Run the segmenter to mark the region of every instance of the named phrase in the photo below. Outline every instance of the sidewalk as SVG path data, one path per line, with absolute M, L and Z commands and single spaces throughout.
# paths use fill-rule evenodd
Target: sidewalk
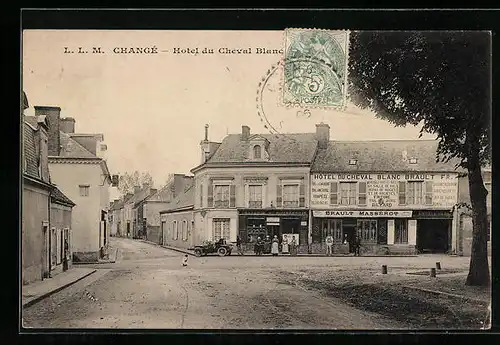
M 96 269 L 73 267 L 67 271 L 57 274 L 53 278 L 49 278 L 26 285 L 22 287 L 22 307 L 28 307 L 45 298 L 79 281 L 96 272 Z
M 187 249 L 174 247 L 166 245 L 160 245 L 154 242 L 149 241 L 145 240 L 140 240 L 145 243 L 158 246 L 175 251 L 182 253 L 188 254 L 196 257 L 194 251 L 192 251 Z M 324 254 L 317 253 L 313 254 L 302 253 L 295 256 L 284 254 L 279 254 L 280 257 L 328 257 Z M 416 257 L 419 255 L 383 255 L 368 254 L 360 257 Z M 250 251 L 244 252 L 243 255 L 239 255 L 236 251 L 236 246 L 235 249 L 230 256 L 246 257 L 251 256 L 257 256 L 256 254 Z M 334 254 L 330 257 L 354 257 L 354 255 L 350 254 Z M 265 254 L 261 256 L 270 256 L 270 254 Z

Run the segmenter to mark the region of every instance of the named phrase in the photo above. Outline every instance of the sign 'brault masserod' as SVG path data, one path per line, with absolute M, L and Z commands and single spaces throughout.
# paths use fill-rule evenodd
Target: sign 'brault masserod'
M 342 192 L 340 183 L 337 187 L 337 204 L 331 204 L 331 188 L 332 182 L 365 182 L 367 188 L 361 192 L 358 185 L 350 191 L 355 192 L 357 206 L 364 208 L 384 209 L 413 208 L 451 208 L 457 202 L 458 184 L 457 174 L 451 173 L 390 173 L 356 174 L 337 173 L 333 174 L 311 174 L 311 207 L 318 209 L 338 208 L 343 206 L 341 202 Z M 400 204 L 400 196 L 412 193 L 414 188 L 418 189 L 416 193 L 420 195 L 419 202 L 412 202 Z M 366 196 L 366 203 L 359 206 L 359 192 Z M 405 190 L 400 191 L 400 182 L 408 182 L 404 186 Z M 407 184 L 409 182 L 425 182 L 417 186 Z

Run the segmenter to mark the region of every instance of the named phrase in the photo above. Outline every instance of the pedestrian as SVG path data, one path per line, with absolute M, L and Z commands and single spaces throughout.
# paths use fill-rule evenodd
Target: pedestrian
M 295 236 L 292 236 L 292 239 L 290 245 L 290 255 L 292 256 L 296 256 L 297 254 L 297 249 L 296 245 L 297 246 L 295 238 Z
M 269 235 L 266 235 L 266 237 L 264 241 L 264 246 L 263 250 L 264 254 L 268 254 L 271 253 L 271 240 Z
M 188 263 L 188 256 L 186 253 L 182 260 L 182 265 L 183 267 L 187 267 Z
M 360 256 L 361 239 L 359 235 L 360 234 L 356 235 L 354 247 L 355 249 L 355 256 Z
M 282 253 L 285 254 L 289 254 L 289 248 L 288 239 L 286 234 L 283 235 L 282 246 Z
M 326 254 L 327 256 L 331 256 L 332 255 L 333 237 L 330 235 L 328 235 L 325 240 L 326 246 Z
M 271 254 L 274 256 L 278 256 L 279 250 L 279 241 L 277 236 L 275 234 L 274 237 L 272 241 Z
M 262 253 L 262 241 L 260 237 L 261 236 L 257 237 L 257 240 L 255 244 L 254 249 L 256 255 L 261 255 Z
M 239 236 L 237 236 L 236 242 L 237 250 L 239 255 L 243 255 L 242 245 L 241 240 Z

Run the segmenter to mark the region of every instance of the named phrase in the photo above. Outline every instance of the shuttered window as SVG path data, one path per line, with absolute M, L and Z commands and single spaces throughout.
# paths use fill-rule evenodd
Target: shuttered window
M 399 182 L 399 189 L 398 193 L 399 199 L 399 205 L 405 205 L 406 203 L 406 182 Z
M 281 207 L 283 206 L 282 189 L 281 180 L 277 185 L 277 190 L 276 207 L 282 208 Z
M 208 183 L 207 196 L 207 203 L 209 208 L 215 207 L 214 206 L 213 187 L 213 181 L 211 180 L 210 179 Z
M 358 185 L 358 204 L 364 206 L 366 205 L 366 182 L 359 182 Z
M 331 183 L 330 184 L 330 204 L 333 205 L 337 205 L 338 203 L 338 182 L 333 182 Z
M 432 190 L 433 184 L 432 186 L 432 181 L 426 181 L 425 184 L 425 205 L 432 205 Z

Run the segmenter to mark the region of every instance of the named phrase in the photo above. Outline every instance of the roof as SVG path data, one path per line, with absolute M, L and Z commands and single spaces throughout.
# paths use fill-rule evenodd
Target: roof
M 23 150 L 25 162 L 22 163 L 25 164 L 25 169 L 24 173 L 29 176 L 39 179 L 40 178 L 38 166 L 38 161 L 39 159 L 37 150 L 36 143 L 35 135 L 37 126 L 35 117 L 25 117 L 25 122 L 23 125 Z M 35 122 L 33 125 L 32 123 L 33 118 Z
M 57 202 L 69 205 L 72 207 L 76 205 L 73 201 L 72 201 L 66 196 L 55 186 L 54 187 L 53 191 L 52 189 L 51 200 Z
M 436 162 L 436 156 L 438 144 L 438 140 L 378 140 L 374 141 L 330 141 L 327 148 L 318 150 L 316 157 L 311 168 L 311 172 L 377 172 L 400 171 L 461 171 L 455 168 L 457 160 L 451 160 L 447 163 L 440 162 Z M 417 164 L 409 164 L 410 158 L 417 158 Z M 353 159 L 357 160 L 357 164 L 351 166 L 348 162 Z
M 315 133 L 301 133 L 297 134 L 276 135 L 268 134 L 256 134 L 266 139 L 270 142 L 269 149 L 270 158 L 268 162 L 275 163 L 312 163 L 317 146 L 317 142 Z M 225 137 L 221 144 L 212 156 L 208 160 L 206 164 L 217 163 L 242 163 L 248 161 L 248 154 L 251 141 L 242 140 L 242 134 L 230 134 Z
M 60 155 L 61 157 L 78 158 L 99 158 L 84 147 L 76 141 L 72 139 L 70 135 L 61 131 L 60 134 L 60 142 L 61 148 Z
M 194 206 L 195 190 L 194 185 L 191 185 L 181 194 L 170 202 L 165 210 L 164 210 L 159 213 L 165 213 L 174 212 L 174 211 Z
M 156 192 L 147 197 L 147 201 L 156 202 L 171 202 L 174 198 L 175 193 L 184 192 L 192 185 L 194 180 L 194 176 L 190 176 L 182 175 L 182 179 L 179 181 L 181 182 L 179 186 L 176 185 L 176 180 L 175 175 L 180 177 L 180 174 L 175 174 L 173 178 Z
M 24 121 L 31 125 L 32 126 L 36 129 L 38 124 L 38 121 L 36 117 L 34 116 L 24 116 Z

